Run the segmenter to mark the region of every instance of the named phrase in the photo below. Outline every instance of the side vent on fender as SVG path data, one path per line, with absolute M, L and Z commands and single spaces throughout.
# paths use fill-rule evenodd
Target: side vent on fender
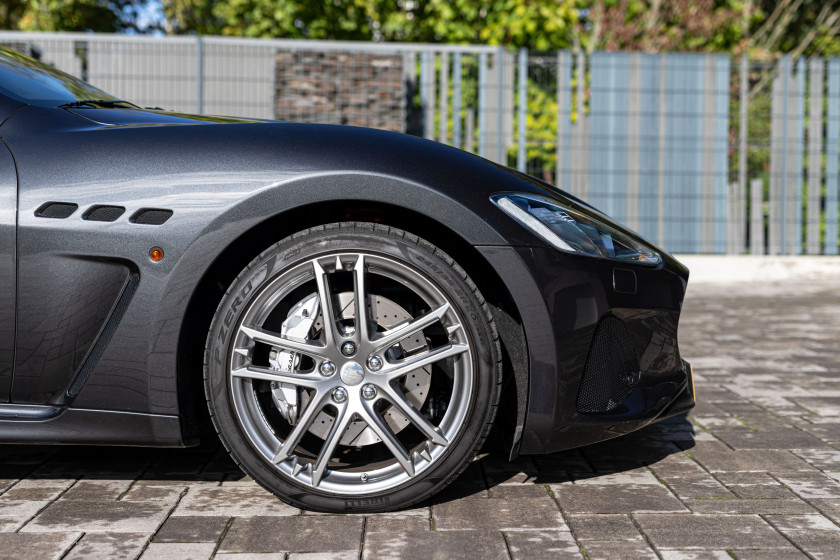
M 597 413 L 607 412 L 618 407 L 637 385 L 641 376 L 639 360 L 624 322 L 609 314 L 601 320 L 596 328 L 586 362 L 577 399 L 578 412 Z
M 133 223 L 145 225 L 160 225 L 164 223 L 173 215 L 173 211 L 165 209 L 142 208 L 132 215 L 129 221 Z
M 37 209 L 35 213 L 36 217 L 46 218 L 63 219 L 68 217 L 74 213 L 78 209 L 78 205 L 74 203 L 56 202 L 46 202 Z
M 86 211 L 83 215 L 83 219 L 89 221 L 112 222 L 116 221 L 125 211 L 125 207 L 102 205 L 95 205 Z

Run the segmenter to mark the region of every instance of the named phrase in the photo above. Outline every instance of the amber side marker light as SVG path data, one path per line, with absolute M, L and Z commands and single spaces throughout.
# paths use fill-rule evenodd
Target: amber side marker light
M 162 260 L 164 256 L 163 250 L 159 247 L 154 247 L 150 249 L 149 254 L 150 259 L 154 262 L 158 262 Z

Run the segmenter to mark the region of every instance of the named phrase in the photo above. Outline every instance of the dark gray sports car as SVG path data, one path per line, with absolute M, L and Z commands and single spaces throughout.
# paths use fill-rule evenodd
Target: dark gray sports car
M 420 502 L 450 483 L 476 454 L 494 424 L 506 435 L 511 455 L 545 453 L 611 438 L 688 410 L 694 403 L 691 369 L 678 352 L 677 328 L 688 272 L 678 261 L 583 202 L 543 182 L 453 148 L 409 136 L 367 129 L 197 116 L 142 109 L 9 49 L 0 52 L 0 442 L 189 446 L 216 433 L 245 472 L 283 500 L 305 509 L 342 512 L 394 509 Z

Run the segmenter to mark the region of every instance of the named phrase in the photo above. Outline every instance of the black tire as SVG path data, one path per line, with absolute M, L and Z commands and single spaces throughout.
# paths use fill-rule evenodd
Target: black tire
M 212 420 L 222 442 L 241 469 L 258 483 L 288 504 L 308 510 L 339 513 L 384 511 L 405 508 L 425 500 L 452 482 L 468 465 L 480 448 L 489 432 L 498 406 L 501 380 L 501 351 L 497 331 L 488 307 L 476 286 L 463 269 L 444 252 L 419 237 L 398 229 L 370 223 L 340 223 L 311 228 L 297 233 L 277 243 L 265 251 L 242 271 L 227 291 L 216 312 L 208 336 L 204 361 L 204 378 L 207 402 Z M 244 311 L 269 283 L 291 268 L 323 255 L 342 252 L 363 252 L 383 256 L 420 272 L 440 290 L 464 320 L 462 324 L 469 340 L 472 371 L 471 401 L 457 435 L 427 468 L 399 486 L 365 495 L 348 495 L 304 485 L 281 471 L 261 452 L 249 436 L 236 412 L 231 379 L 231 347 Z

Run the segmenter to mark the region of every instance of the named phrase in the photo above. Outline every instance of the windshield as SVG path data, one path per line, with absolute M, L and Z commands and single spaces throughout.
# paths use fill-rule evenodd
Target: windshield
M 72 76 L 8 48 L 0 46 L 0 93 L 29 104 L 53 107 L 76 101 L 87 100 L 118 101 L 114 97 Z

